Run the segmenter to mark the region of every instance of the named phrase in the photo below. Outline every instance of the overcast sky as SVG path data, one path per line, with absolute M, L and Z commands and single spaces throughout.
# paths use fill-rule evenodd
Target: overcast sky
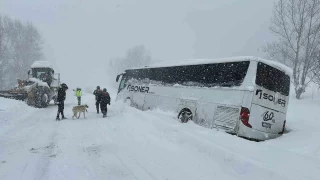
M 0 13 L 22 20 L 30 20 L 38 27 L 45 41 L 45 53 L 47 60 L 51 61 L 64 78 L 64 81 L 76 84 L 83 83 L 83 79 L 103 77 L 108 73 L 104 71 L 107 60 L 115 57 L 124 56 L 126 50 L 136 45 L 143 45 L 150 50 L 153 58 L 158 61 L 169 61 L 196 58 L 217 58 L 229 56 L 250 55 L 264 57 L 263 53 L 258 51 L 260 47 L 273 38 L 268 28 L 270 24 L 274 0 L 151 0 L 42 0 L 0 0 Z M 97 83 L 97 80 L 91 82 Z

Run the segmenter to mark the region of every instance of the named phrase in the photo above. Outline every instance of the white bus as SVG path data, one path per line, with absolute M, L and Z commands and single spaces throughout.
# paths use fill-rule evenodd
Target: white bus
M 122 76 L 118 89 L 117 100 L 122 100 L 139 109 L 146 110 L 157 108 L 177 112 L 177 118 L 182 122 L 187 122 L 191 120 L 200 125 L 209 128 L 218 128 L 245 138 L 260 140 L 265 140 L 278 137 L 283 134 L 286 122 L 286 115 L 289 99 L 291 69 L 279 63 L 255 57 L 232 57 L 223 59 L 203 60 L 185 61 L 181 63 L 161 65 L 126 70 L 125 72 L 117 76 L 116 81 Z

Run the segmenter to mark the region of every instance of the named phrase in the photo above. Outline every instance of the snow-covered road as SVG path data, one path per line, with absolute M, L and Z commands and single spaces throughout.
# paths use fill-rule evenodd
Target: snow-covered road
M 108 113 L 108 117 L 104 119 L 95 113 L 93 98 L 91 94 L 85 94 L 82 101 L 89 104 L 87 119 L 71 119 L 72 114 L 71 110 L 76 101 L 70 94 L 66 102 L 65 113 L 69 119 L 61 121 L 54 121 L 57 107 L 53 105 L 44 109 L 36 109 L 26 106 L 23 102 L 0 98 L 0 180 L 29 179 L 64 179 L 91 180 L 95 179 L 156 180 L 174 180 L 237 179 L 254 180 L 259 179 L 318 180 L 320 176 L 320 132 L 317 130 L 320 124 L 318 117 L 310 112 L 308 116 L 296 115 L 297 111 L 315 110 L 319 105 L 315 103 L 307 106 L 293 101 L 288 116 L 288 126 L 292 131 L 277 139 L 258 143 L 250 141 L 215 130 L 203 128 L 192 123 L 182 124 L 177 121 L 174 113 L 158 111 L 159 110 L 143 112 L 120 103 L 112 103 Z

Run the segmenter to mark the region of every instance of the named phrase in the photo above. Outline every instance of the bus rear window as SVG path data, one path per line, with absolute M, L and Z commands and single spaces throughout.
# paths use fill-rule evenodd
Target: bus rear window
M 278 92 L 286 96 L 290 95 L 289 94 L 290 86 L 290 77 L 283 72 L 273 67 L 263 63 L 259 62 L 258 65 L 257 69 L 256 84 L 274 92 Z

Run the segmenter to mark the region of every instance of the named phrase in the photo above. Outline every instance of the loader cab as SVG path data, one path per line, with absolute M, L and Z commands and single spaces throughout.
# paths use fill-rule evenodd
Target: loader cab
M 35 61 L 31 66 L 29 71 L 28 72 L 28 78 L 35 78 L 47 83 L 50 88 L 56 88 L 60 86 L 60 73 L 55 73 L 54 69 L 53 71 L 53 66 L 47 61 Z
M 32 68 L 31 71 L 29 69 L 28 74 L 29 79 L 30 77 L 35 78 L 47 83 L 49 87 L 50 85 L 51 87 L 52 80 L 53 82 L 54 70 L 52 68 L 44 67 L 39 67 L 35 68 Z

